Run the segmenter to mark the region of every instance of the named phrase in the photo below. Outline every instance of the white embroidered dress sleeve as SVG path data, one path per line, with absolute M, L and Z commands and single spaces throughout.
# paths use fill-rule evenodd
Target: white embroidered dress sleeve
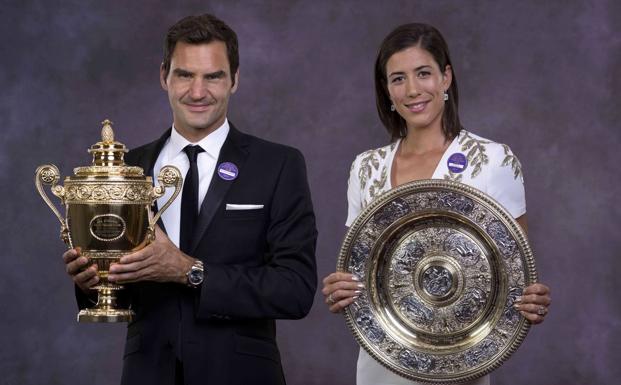
M 494 143 L 490 151 L 490 162 L 496 167 L 490 167 L 487 173 L 487 193 L 501 204 L 514 218 L 518 218 L 526 213 L 526 209 L 525 192 L 520 162 L 507 145 Z
M 494 142 L 464 130 L 460 134 L 447 149 L 433 176 L 434 179 L 445 179 L 457 181 L 476 188 L 489 195 L 501 204 L 515 219 L 526 213 L 525 191 L 521 165 L 518 159 L 507 145 Z M 451 157 L 456 154 L 463 154 L 466 160 L 466 166 L 463 171 L 457 172 L 452 171 L 448 164 Z
M 360 184 L 360 180 L 358 176 L 358 171 L 360 167 L 360 160 L 357 156 L 350 169 L 350 173 L 348 183 L 347 195 L 348 207 L 348 213 L 346 222 L 346 226 L 350 227 L 353 222 L 362 210 L 362 200 Z
M 382 193 L 390 189 L 390 171 L 395 152 L 399 142 L 398 141 L 387 146 L 381 148 L 370 150 L 358 155 L 354 161 L 351 168 L 348 185 L 348 214 L 346 226 L 350 226 L 366 206 Z

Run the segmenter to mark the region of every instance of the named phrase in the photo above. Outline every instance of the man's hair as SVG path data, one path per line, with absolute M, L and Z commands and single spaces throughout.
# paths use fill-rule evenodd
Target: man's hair
M 236 34 L 226 23 L 214 16 L 209 14 L 202 14 L 185 17 L 169 28 L 164 43 L 164 55 L 162 63 L 166 78 L 170 70 L 171 58 L 176 45 L 179 41 L 191 44 L 198 44 L 209 43 L 215 40 L 224 42 L 227 49 L 227 55 L 231 71 L 230 75 L 234 84 L 235 81 L 235 74 L 239 66 L 238 40 Z
M 458 114 L 458 92 L 456 76 L 450 59 L 448 47 L 444 39 L 438 30 L 430 25 L 419 23 L 412 23 L 399 26 L 385 38 L 380 47 L 375 64 L 375 79 L 376 105 L 380 119 L 390 134 L 393 140 L 405 136 L 407 132 L 406 121 L 395 111 L 391 111 L 391 102 L 387 87 L 386 65 L 391 56 L 410 47 L 420 47 L 431 54 L 443 73 L 449 64 L 452 75 L 452 82 L 448 91 L 449 98 L 445 103 L 442 119 L 442 130 L 446 139 L 450 140 L 457 136 L 462 128 Z

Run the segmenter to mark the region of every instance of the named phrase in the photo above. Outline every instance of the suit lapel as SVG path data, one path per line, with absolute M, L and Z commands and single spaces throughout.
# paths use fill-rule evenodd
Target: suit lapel
M 192 244 L 190 249 L 190 253 L 194 252 L 200 240 L 212 221 L 215 214 L 222 203 L 226 194 L 236 179 L 228 181 L 220 177 L 218 173 L 219 165 L 225 162 L 230 162 L 237 166 L 238 170 L 238 177 L 243 171 L 243 166 L 248 154 L 246 149 L 247 145 L 247 136 L 236 130 L 234 126 L 230 123 L 230 131 L 221 149 L 216 165 L 207 193 L 202 203 L 197 224 L 192 239 Z

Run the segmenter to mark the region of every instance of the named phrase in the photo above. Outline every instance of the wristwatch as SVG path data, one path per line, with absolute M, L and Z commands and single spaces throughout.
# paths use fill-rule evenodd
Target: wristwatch
M 203 282 L 204 278 L 204 270 L 203 263 L 200 259 L 196 259 L 190 269 L 186 274 L 187 280 L 187 285 L 194 288 L 198 288 Z

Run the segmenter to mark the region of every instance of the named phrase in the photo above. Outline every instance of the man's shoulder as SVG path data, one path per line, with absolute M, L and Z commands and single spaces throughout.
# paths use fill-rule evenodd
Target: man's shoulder
M 127 152 L 126 157 L 130 157 L 139 155 L 153 149 L 157 147 L 157 144 L 159 140 L 154 140 L 154 141 L 147 143 L 131 149 Z
M 264 139 L 257 136 L 239 131 L 237 131 L 247 145 L 248 149 L 253 155 L 257 155 L 263 157 L 281 159 L 292 157 L 302 157 L 300 150 L 292 146 L 279 143 Z
M 130 164 L 134 164 L 138 163 L 143 156 L 149 154 L 160 153 L 159 152 L 170 135 L 170 127 L 158 138 L 152 141 L 142 145 L 129 150 L 125 156 L 126 163 Z

